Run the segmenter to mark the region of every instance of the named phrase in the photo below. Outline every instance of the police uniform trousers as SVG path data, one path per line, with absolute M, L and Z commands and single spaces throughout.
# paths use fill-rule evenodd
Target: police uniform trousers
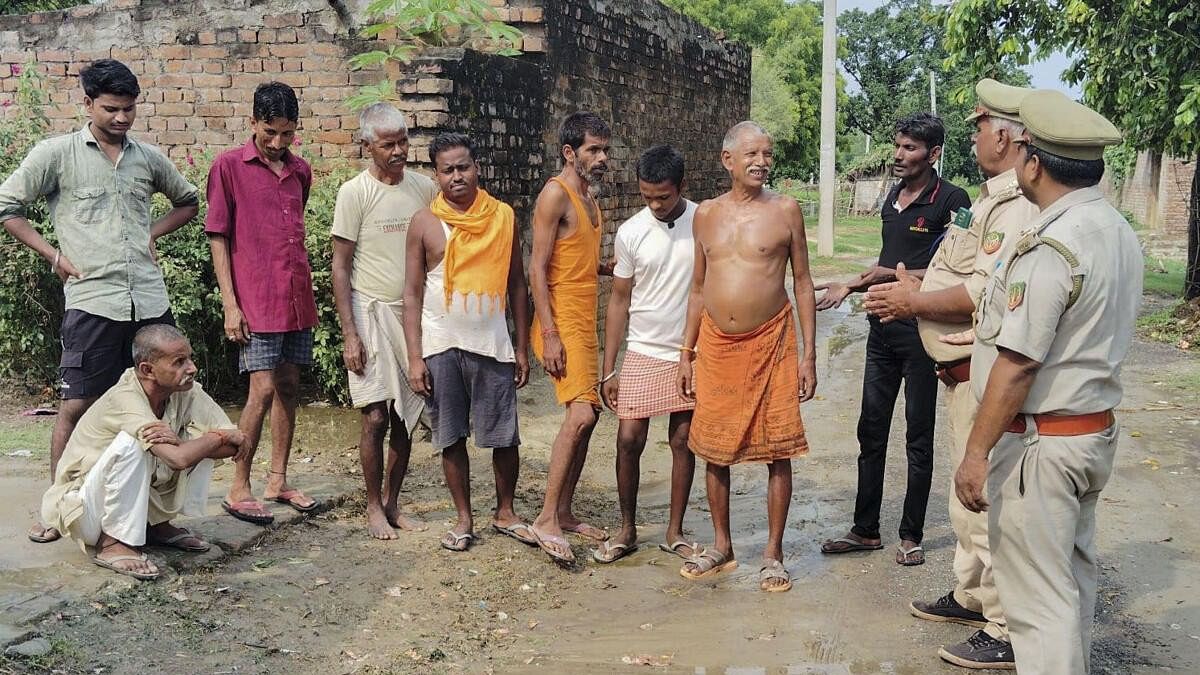
M 1094 550 L 1095 510 L 1099 496 L 1111 473 L 1120 425 L 1115 424 L 1098 433 L 1075 436 L 1039 436 L 1032 416 L 1027 416 L 1024 434 L 1006 433 L 992 451 L 988 476 L 989 534 L 996 584 L 1007 620 L 1018 672 L 1022 675 L 1082 675 L 1088 671 L 1098 572 Z

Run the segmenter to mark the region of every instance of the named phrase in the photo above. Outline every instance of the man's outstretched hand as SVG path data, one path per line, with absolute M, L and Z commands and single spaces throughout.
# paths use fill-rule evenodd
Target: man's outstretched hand
M 868 289 L 864 302 L 864 307 L 868 313 L 877 317 L 884 323 L 900 319 L 912 319 L 915 315 L 912 306 L 912 295 L 920 290 L 922 280 L 909 274 L 903 263 L 898 263 L 896 270 L 896 281 L 872 285 Z

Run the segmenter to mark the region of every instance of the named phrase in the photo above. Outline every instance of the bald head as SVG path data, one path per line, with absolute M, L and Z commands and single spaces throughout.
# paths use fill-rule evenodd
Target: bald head
M 770 134 L 760 125 L 753 121 L 747 120 L 733 125 L 727 132 L 723 140 L 722 146 L 722 150 L 726 152 L 732 152 L 738 143 L 743 137 L 748 135 L 759 136 L 764 136 L 768 139 L 771 139 Z
M 188 343 L 186 336 L 177 328 L 169 324 L 151 324 L 138 330 L 134 338 L 132 352 L 133 360 L 135 365 L 154 361 L 165 353 L 173 346 L 181 342 Z

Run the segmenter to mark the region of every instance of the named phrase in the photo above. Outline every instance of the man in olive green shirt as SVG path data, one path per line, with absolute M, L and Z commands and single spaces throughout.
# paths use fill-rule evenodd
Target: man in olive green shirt
M 51 441 L 51 481 L 61 454 L 79 418 L 132 364 L 132 340 L 139 327 L 155 323 L 174 323 L 161 270 L 157 265 L 154 240 L 181 227 L 198 213 L 198 193 L 161 151 L 126 136 L 136 117 L 136 103 L 141 91 L 137 79 L 125 65 L 110 59 L 96 61 L 79 73 L 89 122 L 79 131 L 40 142 L 0 187 L 0 221 L 8 232 L 42 256 L 63 281 L 66 311 L 61 326 L 62 356 L 60 367 L 62 399 Z M 50 245 L 26 219 L 26 207 L 44 196 L 60 249 Z M 151 196 L 160 191 L 174 207 L 158 221 L 151 222 Z M 38 523 L 28 532 L 34 542 L 51 542 L 62 536 L 58 530 Z

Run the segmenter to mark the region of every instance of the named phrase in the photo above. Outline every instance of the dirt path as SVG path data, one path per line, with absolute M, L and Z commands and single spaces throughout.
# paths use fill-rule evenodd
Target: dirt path
M 536 550 L 490 532 L 488 514 L 493 495 L 487 453 L 472 454 L 479 544 L 463 555 L 439 550 L 436 541 L 452 511 L 428 444 L 417 445 L 406 494 L 432 528 L 388 544 L 367 539 L 360 503 L 353 503 L 276 534 L 258 548 L 172 582 L 142 585 L 67 609 L 38 627 L 55 649 L 40 661 L 0 661 L 0 672 L 195 672 L 200 673 L 587 672 L 636 671 L 758 673 L 961 673 L 936 658 L 936 647 L 966 638 L 968 628 L 913 620 L 906 610 L 911 598 L 938 596 L 950 588 L 953 539 L 945 509 L 950 467 L 938 461 L 926 535 L 927 565 L 901 569 L 890 551 L 826 558 L 816 544 L 848 527 L 854 497 L 857 417 L 865 325 L 861 316 L 822 316 L 823 332 L 833 336 L 820 347 L 820 399 L 805 407 L 812 453 L 795 463 L 795 495 L 785 540 L 786 562 L 796 581 L 790 594 L 759 593 L 755 579 L 765 537 L 765 469 L 741 466 L 733 471 L 734 537 L 741 568 L 714 583 L 687 583 L 677 575 L 680 560 L 657 550 L 664 520 L 669 461 L 662 423 L 655 424 L 643 464 L 641 551 L 607 568 L 588 561 L 573 570 L 558 569 Z M 1200 464 L 1200 359 L 1167 347 L 1140 342 L 1126 366 L 1119 467 L 1102 497 L 1098 541 L 1103 571 L 1094 663 L 1096 673 L 1190 671 L 1200 659 L 1200 530 L 1195 482 Z M 522 392 L 523 463 L 518 508 L 531 518 L 540 504 L 548 447 L 560 419 L 544 381 Z M 355 468 L 353 418 L 337 410 L 305 410 L 300 456 L 311 456 L 314 471 L 348 472 Z M 617 523 L 613 472 L 615 420 L 606 414 L 595 437 L 578 500 L 577 514 L 603 526 Z M 904 475 L 902 454 L 890 464 L 884 510 L 885 544 L 894 545 Z M 704 505 L 703 474 L 699 471 L 686 524 L 702 543 L 712 537 Z M 947 457 L 948 427 L 939 420 L 938 453 Z M 588 549 L 577 539 L 575 554 L 584 559 Z

